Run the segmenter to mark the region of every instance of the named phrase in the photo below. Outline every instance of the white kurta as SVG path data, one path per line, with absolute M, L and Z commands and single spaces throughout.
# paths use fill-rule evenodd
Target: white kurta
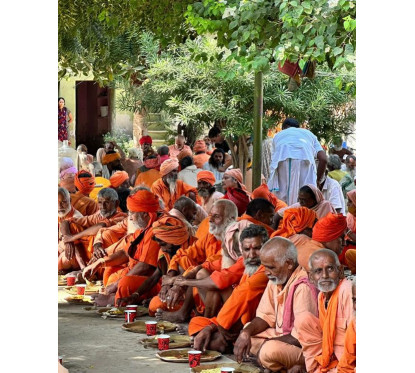
M 345 201 L 343 195 L 342 189 L 339 183 L 335 180 L 327 177 L 322 189 L 322 193 L 325 199 L 330 202 L 335 209 L 341 209 L 341 213 L 346 216 L 345 209 Z

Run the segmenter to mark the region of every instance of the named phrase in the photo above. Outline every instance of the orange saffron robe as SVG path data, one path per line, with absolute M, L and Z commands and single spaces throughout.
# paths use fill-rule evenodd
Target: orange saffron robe
M 70 194 L 71 200 L 71 205 L 77 210 L 84 216 L 88 216 L 93 214 L 96 213 L 99 209 L 97 202 L 81 193 L 82 192 L 78 191 L 74 194 Z
M 259 225 L 263 227 L 267 230 L 269 236 L 270 235 L 274 232 L 274 229 L 268 225 L 261 222 L 255 219 L 249 215 L 245 213 L 240 217 L 236 219 L 238 220 L 236 221 L 247 220 L 256 225 Z
M 217 316 L 212 318 L 198 317 L 194 317 L 190 320 L 189 327 L 189 335 L 193 335 L 199 332 L 205 327 L 212 323 L 219 325 L 225 329 L 229 330 L 239 319 L 242 323 L 244 325 L 252 320 L 255 316 L 256 310 L 268 282 L 268 277 L 266 276 L 264 267 L 261 265 L 253 275 L 249 276 L 247 274 L 243 274 L 237 287 L 236 286 L 231 295 L 224 304 Z M 229 271 L 231 267 L 227 269 Z
M 356 370 L 356 319 L 354 318 L 347 328 L 345 336 L 344 347 L 344 351 L 342 356 L 337 366 L 337 373 L 354 373 Z
M 144 185 L 151 189 L 153 184 L 156 180 L 160 179 L 161 175 L 159 171 L 158 170 L 154 168 L 155 169 L 150 169 L 144 172 L 137 173 L 137 176 L 135 182 L 135 186 Z
M 113 244 L 117 242 L 122 238 L 127 235 L 128 227 L 128 216 L 121 221 L 116 224 L 109 227 L 105 227 L 100 229 L 95 236 L 93 244 L 100 243 L 102 244 L 103 248 L 107 248 Z
M 187 184 L 180 180 L 176 180 L 176 189 L 174 194 L 172 195 L 168 187 L 164 183 L 161 178 L 154 182 L 151 188 L 151 192 L 152 192 L 156 195 L 163 201 L 164 205 L 166 211 L 170 211 L 174 207 L 174 203 L 183 195 L 188 196 L 191 191 L 198 197 L 197 189 Z

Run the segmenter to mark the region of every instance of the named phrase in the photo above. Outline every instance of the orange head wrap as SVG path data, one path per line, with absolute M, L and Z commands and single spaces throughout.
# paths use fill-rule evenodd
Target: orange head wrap
M 132 212 L 151 212 L 155 213 L 160 209 L 159 200 L 157 196 L 151 192 L 146 190 L 138 190 L 135 194 L 128 196 L 127 201 L 127 209 Z
M 151 169 L 157 168 L 160 164 L 161 163 L 159 155 L 155 156 L 152 155 L 152 156 L 146 158 L 143 162 L 143 163 L 146 168 Z
M 243 183 L 243 177 L 242 173 L 240 169 L 233 169 L 225 171 L 224 175 L 228 175 L 236 179 L 239 184 L 241 189 L 247 193 L 249 196 L 250 194 L 247 190 L 245 185 Z
M 189 239 L 189 233 L 187 228 L 183 222 L 179 219 L 171 216 L 164 216 L 152 224 L 153 232 L 154 236 L 158 239 L 167 243 L 179 246 L 181 245 Z
M 347 196 L 350 201 L 356 206 L 356 189 L 353 190 L 348 192 L 347 191 Z
M 161 164 L 160 168 L 160 172 L 161 176 L 165 176 L 166 175 L 172 171 L 179 168 L 179 163 L 176 158 L 171 158 L 166 160 Z
M 177 158 L 178 161 L 182 160 L 184 157 L 188 156 L 192 157 L 192 151 L 188 148 L 186 148 L 182 150 L 178 153 Z
M 115 152 L 113 153 L 107 154 L 102 157 L 102 164 L 105 165 L 106 165 L 116 160 L 121 159 L 121 157 L 119 153 Z
M 261 185 L 253 191 L 251 195 L 253 199 L 258 198 L 262 198 L 266 199 L 272 203 L 274 207 L 276 207 L 278 202 L 278 199 L 274 194 L 270 192 L 268 186 L 264 183 Z
M 117 188 L 123 183 L 130 178 L 127 172 L 125 171 L 116 171 L 110 178 L 111 185 L 113 188 Z
M 337 214 L 329 213 L 318 221 L 313 228 L 312 239 L 319 242 L 328 242 L 336 239 L 340 237 L 344 233 L 347 226 L 347 221 L 345 216 L 341 214 Z
M 193 147 L 193 151 L 196 153 L 201 152 L 206 152 L 207 149 L 206 144 L 204 140 L 197 140 L 194 145 Z
M 147 144 L 153 145 L 152 144 L 152 140 L 151 136 L 142 136 L 139 141 L 140 145 Z
M 214 175 L 211 171 L 203 170 L 204 171 L 200 171 L 197 175 L 197 182 L 202 181 L 206 182 L 212 185 L 212 186 L 215 184 L 216 180 Z
M 82 194 L 89 195 L 90 192 L 94 189 L 95 185 L 95 177 L 91 174 L 85 170 L 81 170 L 76 174 L 74 179 L 74 183 L 76 187 Z M 84 177 L 79 177 L 79 175 L 81 175 L 84 174 L 89 175 Z
M 281 228 L 274 232 L 271 237 L 279 236 L 287 238 L 293 235 L 301 232 L 307 228 L 312 228 L 317 218 L 315 211 L 312 210 L 305 207 L 301 207 L 297 208 L 290 208 L 284 211 L 284 214 L 282 222 Z

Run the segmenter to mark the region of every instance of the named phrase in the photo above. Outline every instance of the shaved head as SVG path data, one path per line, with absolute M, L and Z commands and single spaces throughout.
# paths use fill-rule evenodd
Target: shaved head
M 261 250 L 261 254 L 265 257 L 272 257 L 276 261 L 282 263 L 289 259 L 293 261 L 296 264 L 298 264 L 297 257 L 297 250 L 294 244 L 289 240 L 285 238 L 281 237 L 274 237 L 265 243 Z
M 338 257 L 336 253 L 334 251 L 327 249 L 321 249 L 317 251 L 316 251 L 310 256 L 308 264 L 309 268 L 312 268 L 312 264 L 314 260 L 316 260 L 322 257 L 328 257 L 332 259 L 337 266 L 340 266 L 340 262 Z
M 238 212 L 237 207 L 233 201 L 228 200 L 220 199 L 222 200 L 217 200 L 212 206 L 216 206 L 221 209 L 224 209 L 224 217 L 226 218 L 230 218 L 234 220 L 238 217 Z

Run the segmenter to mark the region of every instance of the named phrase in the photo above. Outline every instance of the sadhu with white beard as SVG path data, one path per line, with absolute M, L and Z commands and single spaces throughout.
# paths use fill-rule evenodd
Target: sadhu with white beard
M 346 332 L 348 325 L 352 323 L 354 316 L 352 282 L 344 278 L 344 271 L 335 252 L 328 249 L 322 249 L 313 253 L 309 259 L 309 278 L 317 287 L 320 292 L 318 299 L 319 316 L 306 312 L 295 320 L 295 327 L 298 332 L 298 339 L 302 346 L 307 372 L 337 372 L 337 366 L 344 352 Z
M 226 200 L 219 200 L 214 203 L 209 218 L 209 230 L 199 234 L 199 239 L 191 246 L 185 250 L 181 249 L 177 251 L 176 255 L 171 259 L 167 275 L 163 277 L 162 286 L 161 290 L 158 296 L 153 298 L 149 306 L 149 311 L 150 315 L 155 314 L 157 318 L 170 321 L 183 321 L 187 320 L 193 307 L 194 302 L 192 286 L 187 288 L 173 284 L 181 273 L 185 278 L 194 279 L 201 268 L 204 262 L 218 260 L 221 256 L 222 241 L 227 227 L 235 221 L 237 217 L 237 208 L 233 202 Z M 201 223 L 202 228 L 206 226 Z M 181 304 L 184 299 L 183 305 Z
M 183 285 L 197 286 L 200 292 L 202 288 L 208 289 L 205 300 L 206 310 L 210 304 L 220 304 L 221 307 L 219 313 L 215 313 L 214 317 L 193 317 L 189 324 L 189 335 L 194 335 L 194 349 L 207 349 L 224 352 L 233 346 L 234 342 L 243 326 L 254 318 L 257 307 L 268 281 L 264 268 L 261 264 L 259 253 L 262 246 L 268 239 L 268 234 L 264 227 L 257 225 L 251 225 L 243 230 L 239 238 L 242 248 L 242 255 L 234 265 L 221 271 L 216 271 L 207 278 L 196 280 L 184 280 Z M 242 276 L 235 267 L 243 266 L 244 270 Z M 236 285 L 236 287 L 230 286 L 223 288 L 223 282 Z
M 63 220 L 66 220 L 75 217 L 75 218 L 79 218 L 83 216 L 79 211 L 74 208 L 71 204 L 70 194 L 68 190 L 62 187 L 58 187 L 58 229 L 60 224 Z
M 154 182 L 150 190 L 163 201 L 166 212 L 172 209 L 177 199 L 184 195 L 196 202 L 197 190 L 191 186 L 178 179 L 178 173 L 179 163 L 176 158 L 165 160 L 161 165 L 160 170 L 161 178 Z
M 98 194 L 98 199 L 99 211 L 91 215 L 78 218 L 74 217 L 70 219 L 62 221 L 59 228 L 62 239 L 59 245 L 59 249 L 58 270 L 76 270 L 85 268 L 86 264 L 91 258 L 93 254 L 92 244 L 94 237 L 101 228 L 105 226 L 110 226 L 115 224 L 122 220 L 127 215 L 122 212 L 117 212 L 117 208 L 119 204 L 117 192 L 113 189 L 109 188 L 102 188 Z
M 269 279 L 268 284 L 258 306 L 255 318 L 240 333 L 234 347 L 234 353 L 239 363 L 244 357 L 248 357 L 250 353 L 256 355 L 258 363 L 269 372 L 285 369 L 291 372 L 302 372 L 305 367 L 301 346 L 298 339 L 298 332 L 294 325 L 295 319 L 305 312 L 312 315 L 317 315 L 317 289 L 309 282 L 306 271 L 298 265 L 296 248 L 290 240 L 280 237 L 275 237 L 266 242 L 260 252 L 261 263 L 265 268 L 265 272 Z

